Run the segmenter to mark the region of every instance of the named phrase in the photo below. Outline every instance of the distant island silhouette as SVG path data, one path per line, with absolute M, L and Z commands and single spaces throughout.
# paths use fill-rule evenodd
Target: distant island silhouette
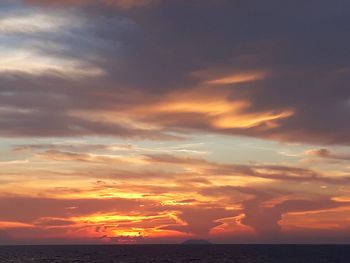
M 182 244 L 187 245 L 197 244 L 200 245 L 208 245 L 213 244 L 207 240 L 201 239 L 189 239 L 184 241 L 183 240 Z

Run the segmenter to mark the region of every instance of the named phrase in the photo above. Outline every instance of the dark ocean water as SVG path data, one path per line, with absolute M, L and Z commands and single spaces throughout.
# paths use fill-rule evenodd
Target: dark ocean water
M 30 263 L 34 262 L 43 263 L 61 263 L 65 262 L 80 263 L 91 263 L 138 262 L 142 263 L 153 262 L 224 262 L 249 263 L 261 262 L 286 263 L 292 262 L 299 263 L 327 262 L 332 263 L 350 263 L 350 246 L 334 245 L 140 245 L 132 246 L 114 245 L 102 246 L 93 245 L 89 246 L 6 246 L 0 247 L 0 263 Z

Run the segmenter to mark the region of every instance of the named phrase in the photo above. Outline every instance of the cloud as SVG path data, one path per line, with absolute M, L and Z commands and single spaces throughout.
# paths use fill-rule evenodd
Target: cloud
M 73 221 L 57 218 L 41 218 L 34 222 L 35 225 L 54 227 L 66 226 L 73 225 L 76 223 Z
M 0 32 L 9 34 L 24 33 L 48 32 L 60 29 L 68 26 L 70 21 L 65 20 L 61 17 L 53 17 L 46 14 L 30 13 L 25 14 L 19 14 L 9 15 L 0 19 Z
M 350 159 L 350 154 L 336 153 L 334 153 L 329 150 L 325 148 L 321 148 L 323 149 L 312 149 L 305 152 L 306 156 L 312 157 L 316 157 L 324 159 L 331 159 L 345 161 L 349 161 Z
M 26 152 L 35 152 L 41 150 L 53 150 L 69 152 L 85 152 L 83 153 L 91 152 L 89 153 L 97 152 L 124 153 L 133 153 L 137 154 L 144 153 L 146 154 L 151 153 L 181 154 L 192 155 L 207 155 L 210 153 L 203 149 L 204 143 L 198 143 L 190 144 L 186 143 L 173 146 L 149 147 L 143 147 L 137 144 L 125 143 L 102 144 L 100 143 L 90 143 L 86 141 L 78 140 L 64 140 L 50 143 L 22 144 L 14 145 L 11 151 L 15 153 Z
M 334 208 L 343 205 L 330 200 L 288 200 L 272 207 L 263 207 L 261 202 L 267 201 L 258 197 L 243 202 L 244 212 L 245 216 L 242 220 L 242 223 L 251 226 L 256 230 L 258 234 L 267 238 L 271 238 L 272 240 L 279 237 L 281 233 L 281 226 L 279 225 L 279 221 L 282 220 L 282 216 L 287 213 L 292 212 L 310 211 L 317 210 Z
M 157 237 L 158 231 L 168 231 L 168 230 L 199 235 L 208 235 L 208 233 L 213 227 L 223 224 L 218 219 L 232 216 L 236 212 L 227 210 L 224 208 L 212 208 L 209 206 L 198 207 L 194 208 L 189 205 L 160 205 L 153 201 L 112 198 L 110 199 L 64 199 L 42 198 L 18 197 L 0 197 L 0 208 L 5 209 L 17 203 L 16 210 L 1 216 L 0 220 L 7 220 L 6 227 L 13 229 L 12 233 L 22 237 L 25 235 L 33 236 L 31 232 L 40 232 L 40 235 L 45 234 L 42 230 L 46 230 L 46 236 L 50 236 L 50 230 L 52 232 L 54 239 L 58 239 L 58 234 L 68 237 L 65 233 L 69 232 L 74 233 L 74 238 L 79 238 L 79 232 L 89 231 L 94 228 L 96 228 L 93 234 L 96 237 L 104 234 L 109 237 L 119 237 L 144 236 Z M 27 230 L 21 230 L 24 226 Z M 91 238 L 92 233 L 88 234 Z
M 90 65 L 84 64 L 84 62 L 76 60 L 59 59 L 54 57 L 42 56 L 30 50 L 22 49 L 24 50 L 16 50 L 16 52 L 8 50 L 1 52 L 3 58 L 3 62 L 0 68 L 0 73 L 14 72 L 18 71 L 28 73 L 35 75 L 39 75 L 47 73 L 54 75 L 63 76 L 74 79 L 78 78 L 91 77 L 98 77 L 104 74 L 103 70 L 99 68 L 94 67 Z
M 114 136 L 128 138 L 140 138 L 170 140 L 180 139 L 181 137 L 175 135 L 167 134 L 161 130 L 154 130 L 131 127 L 115 123 L 93 120 L 88 120 L 66 114 L 59 111 L 54 111 L 46 112 L 43 110 L 21 110 L 10 108 L 4 108 L 0 110 L 1 121 L 0 119 L 0 126 L 3 127 L 0 132 L 0 135 L 6 137 L 65 137 L 95 135 Z
M 327 197 L 323 197 L 319 198 L 315 197 L 311 199 L 301 199 L 297 197 L 293 197 L 292 192 L 288 192 L 288 190 L 284 190 L 244 187 L 232 187 L 228 186 L 224 187 L 210 187 L 202 190 L 202 194 L 212 196 L 232 197 L 237 196 L 237 192 L 246 196 L 240 201 L 241 206 L 241 210 L 237 210 L 245 215 L 241 220 L 241 223 L 253 228 L 262 239 L 269 242 L 283 239 L 283 232 L 281 228 L 281 222 L 283 226 L 283 216 L 289 213 L 296 212 L 314 211 L 331 209 L 349 205 L 346 203 L 338 202 L 334 201 Z
M 187 232 L 195 235 L 204 237 L 208 235 L 210 230 L 217 226 L 223 224 L 217 220 L 227 217 L 232 217 L 238 214 L 234 211 L 230 211 L 223 208 L 182 208 L 180 213 L 178 216 L 184 223 L 183 225 L 167 226 L 163 229 L 175 230 L 183 232 Z
M 181 129 L 191 129 L 195 130 L 208 129 L 209 131 L 218 132 L 228 129 L 255 129 L 269 130 L 277 127 L 280 121 L 293 115 L 293 111 L 286 109 L 274 112 L 268 112 L 245 113 L 251 106 L 249 101 L 243 100 L 230 100 L 226 98 L 229 96 L 229 91 L 224 89 L 220 91 L 204 88 L 197 88 L 184 91 L 174 92 L 161 100 L 158 104 L 152 103 L 152 105 L 141 106 L 135 110 L 137 115 L 141 112 L 149 113 L 141 120 L 144 122 L 154 122 L 166 126 Z M 197 122 L 193 122 L 194 117 L 198 118 Z
M 328 150 L 324 148 L 322 149 L 316 149 L 308 150 L 306 153 L 306 155 L 320 157 L 324 157 L 326 158 L 330 156 L 331 154 L 332 153 Z
M 39 42 L 23 69 L 37 70 L 37 66 L 46 66 L 37 77 L 23 75 L 3 74 L 0 78 L 6 96 L 0 102 L 16 109 L 24 99 L 28 89 L 33 96 L 46 98 L 35 103 L 30 97 L 26 103 L 29 109 L 40 109 L 55 118 L 67 120 L 59 129 L 51 122 L 45 129 L 36 122 L 46 122 L 45 118 L 37 119 L 36 114 L 26 116 L 28 126 L 38 126 L 30 132 L 10 124 L 23 122 L 22 115 L 14 115 L 7 123 L 0 123 L 5 137 L 15 133 L 19 136 L 47 136 L 108 135 L 123 136 L 123 132 L 105 132 L 106 127 L 91 131 L 87 123 L 76 129 L 70 129 L 76 123 L 86 122 L 86 116 L 108 120 L 104 126 L 114 126 L 113 120 L 117 114 L 119 122 L 126 121 L 144 127 L 156 127 L 168 133 L 187 133 L 201 132 L 251 136 L 282 141 L 327 144 L 349 144 L 349 126 L 345 120 L 349 119 L 348 103 L 349 95 L 347 86 L 349 75 L 347 62 L 344 58 L 349 42 L 344 25 L 348 18 L 333 6 L 323 1 L 316 7 L 308 3 L 284 6 L 272 0 L 261 4 L 258 0 L 251 3 L 224 1 L 179 2 L 157 1 L 89 1 L 87 6 L 81 1 L 64 1 L 57 4 L 64 8 L 68 6 L 80 7 L 73 17 L 80 22 L 78 28 L 72 27 L 65 33 L 40 35 Z M 53 71 L 67 82 L 52 79 L 49 86 L 47 78 L 52 75 Z M 153 137 L 140 129 L 131 131 L 143 138 Z M 36 10 L 49 10 L 54 13 L 62 12 L 62 8 L 44 8 L 39 5 Z M 53 1 L 27 1 L 26 6 L 33 4 L 54 4 Z M 59 116 L 53 115 L 52 108 L 66 109 Z M 37 25 L 36 13 L 25 18 Z M 60 86 L 53 97 L 50 85 Z M 281 11 L 270 15 L 271 5 Z M 18 34 L 18 22 L 10 24 Z M 40 23 L 36 30 L 49 30 Z M 85 73 L 95 81 L 84 81 Z M 80 76 L 80 80 L 68 80 L 73 75 Z M 122 8 L 112 9 L 105 5 L 110 4 Z M 54 54 L 55 61 L 44 60 Z M 72 112 L 81 112 L 79 116 L 72 117 Z M 152 8 L 133 8 L 138 6 L 151 6 Z M 297 15 L 300 19 L 295 23 L 293 18 Z M 348 3 L 342 2 L 345 10 Z M 66 73 L 57 72 L 57 67 Z M 195 17 L 203 17 L 200 21 Z M 255 19 L 250 19 L 252 13 Z
M 220 231 L 246 234 L 254 228 L 260 241 L 266 238 L 283 240 L 285 232 L 284 218 L 293 213 L 302 218 L 309 218 L 305 213 L 347 207 L 349 178 L 345 166 L 338 170 L 325 164 L 331 159 L 343 165 L 350 158 L 333 145 L 349 146 L 350 142 L 349 65 L 348 57 L 350 42 L 348 31 L 350 3 L 342 0 L 336 6 L 328 1 L 320 0 L 316 4 L 306 1 L 214 1 L 60 0 L 5 1 L 0 21 L 0 54 L 2 61 L 0 68 L 0 110 L 1 164 L 0 207 L 0 222 L 12 227 L 6 230 L 11 238 L 23 239 L 32 237 L 80 240 L 82 236 L 103 242 L 108 239 L 145 241 L 148 237 L 163 241 L 173 237 L 218 235 Z M 256 159 L 255 154 L 241 154 L 242 144 L 232 151 L 238 139 L 227 139 L 226 135 L 263 138 L 256 143 L 277 145 L 267 140 L 315 145 L 304 155 L 324 162 L 321 168 L 304 163 L 299 167 L 293 163 L 291 157 L 272 155 L 262 156 L 266 163 L 217 162 L 220 158 L 236 160 Z M 347 229 L 346 216 L 337 210 L 336 216 L 342 228 Z M 184 139 L 210 142 L 204 147 L 189 145 Z M 304 226 L 298 220 L 293 231 Z M 147 140 L 132 145 L 128 140 Z M 294 149 L 305 149 L 305 145 L 293 145 Z M 85 143 L 70 143 L 78 137 Z M 7 156 L 13 144 L 14 150 Z M 210 151 L 214 154 L 202 157 Z
M 86 141 L 78 140 L 65 140 L 61 141 L 58 141 L 50 143 L 22 144 L 15 145 L 12 150 L 14 152 L 36 151 L 39 150 L 57 150 L 61 151 L 82 152 L 93 152 L 97 151 L 126 152 L 137 150 L 137 146 L 130 144 L 125 143 L 115 144 L 104 144 L 90 143 Z
M 26 8 L 17 10 L 11 11 L 3 15 L 0 21 L 0 32 L 2 32 L 2 42 L 0 46 L 0 53 L 3 58 L 3 62 L 0 67 L 0 73 L 3 74 L 16 72 L 36 75 L 49 74 L 63 76 L 67 78 L 75 79 L 85 77 L 99 77 L 104 75 L 104 70 L 90 62 L 91 58 L 61 56 L 56 52 L 67 50 L 68 47 L 61 41 L 54 41 L 59 34 L 62 38 L 74 38 L 75 31 L 83 31 L 83 22 L 78 19 L 73 12 L 66 11 L 54 12 L 49 10 L 43 11 Z M 43 52 L 44 49 L 51 49 L 51 52 Z
M 273 165 L 246 165 L 220 164 L 192 157 L 184 158 L 178 156 L 160 155 L 141 155 L 146 162 L 145 170 L 134 170 L 128 165 L 129 171 L 120 171 L 112 166 L 119 163 L 101 156 L 94 156 L 88 153 L 70 153 L 51 150 L 53 155 L 49 158 L 64 160 L 66 167 L 71 167 L 68 161 L 79 161 L 78 168 L 85 162 L 110 164 L 112 169 L 91 169 L 85 166 L 67 177 L 66 185 L 76 185 L 76 187 L 59 187 L 63 182 L 57 174 L 53 173 L 58 167 L 49 172 L 49 178 L 55 176 L 55 188 L 51 186 L 41 186 L 39 192 L 41 197 L 13 196 L 14 192 L 9 196 L 3 195 L 0 199 L 0 209 L 10 211 L 0 216 L 0 220 L 16 227 L 10 232 L 16 234 L 19 239 L 23 239 L 23 235 L 32 235 L 30 229 L 22 230 L 14 223 L 29 224 L 39 231 L 42 239 L 50 233 L 43 230 L 57 231 L 51 233 L 52 237 L 65 236 L 69 233 L 74 233 L 74 239 L 85 235 L 91 237 L 101 236 L 122 238 L 129 235 L 140 236 L 146 239 L 161 236 L 191 235 L 206 237 L 220 235 L 220 231 L 226 231 L 229 226 L 226 222 L 232 223 L 239 233 L 250 236 L 252 232 L 241 230 L 249 227 L 254 228 L 260 240 L 282 240 L 284 233 L 284 224 L 283 217 L 290 213 L 316 211 L 348 206 L 348 202 L 334 197 L 345 194 L 339 187 L 348 184 L 348 178 L 337 178 L 320 176 L 317 172 L 302 168 Z M 17 184 L 22 191 L 28 187 L 29 195 L 36 195 L 36 191 L 27 181 Z M 327 191 L 318 187 L 327 184 L 338 190 Z M 157 172 L 153 167 L 162 167 L 163 163 L 167 167 L 166 171 Z M 96 182 L 87 184 L 88 178 L 98 178 L 105 177 Z M 193 168 L 192 172 L 180 172 L 182 167 Z M 107 228 L 96 233 L 92 228 Z M 48 180 L 41 175 L 37 175 L 43 180 Z M 28 165 L 26 169 L 32 170 Z M 82 178 L 77 180 L 77 175 Z
M 226 164 L 211 162 L 201 159 L 190 157 L 183 157 L 168 155 L 147 155 L 145 156 L 150 162 L 171 164 L 176 165 L 191 165 L 202 169 L 204 174 L 211 176 L 221 175 L 234 177 L 235 176 L 240 176 L 262 178 L 274 180 L 304 182 L 320 182 L 333 184 L 350 183 L 350 177 L 346 176 L 337 177 L 331 176 L 325 176 L 317 172 L 310 169 L 295 167 L 276 165 L 248 165 Z
M 85 153 L 65 152 L 54 150 L 47 150 L 47 151 L 35 154 L 37 157 L 49 160 L 65 162 L 70 162 L 68 161 L 77 162 L 95 163 L 108 164 L 119 164 L 123 163 L 136 164 L 141 164 L 145 162 L 142 158 L 135 156 L 125 156 L 111 155 L 93 154 Z
M 249 72 L 245 73 L 237 74 L 221 77 L 217 78 L 218 79 L 213 79 L 209 80 L 206 82 L 207 84 L 222 85 L 234 84 L 247 82 L 254 81 L 264 78 L 266 75 L 267 77 L 267 73 L 263 72 Z
M 57 2 L 58 1 L 46 0 L 25 0 L 26 2 L 36 4 L 64 6 L 74 5 L 72 6 L 81 5 L 104 5 L 117 7 L 123 9 L 127 9 L 151 5 L 158 2 L 160 0 L 64 0 Z
M 0 197 L 0 207 L 2 211 L 8 211 L 7 213 L 0 216 L 0 220 L 5 221 L 9 221 L 24 222 L 28 223 L 41 218 L 62 218 L 67 217 L 87 215 L 99 212 L 123 212 L 140 209 L 139 205 L 148 203 L 130 199 L 114 198 L 104 200 L 102 199 L 64 199 L 42 198 L 20 197 Z M 13 209 L 14 206 L 17 209 Z

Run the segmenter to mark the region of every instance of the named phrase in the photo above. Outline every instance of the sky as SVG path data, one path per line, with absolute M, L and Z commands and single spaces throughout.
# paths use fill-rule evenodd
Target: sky
M 188 239 L 207 239 L 216 243 L 350 243 L 350 36 L 350 1 L 302 0 L 173 0 L 1 0 L 0 8 L 0 244 L 123 244 L 178 243 Z

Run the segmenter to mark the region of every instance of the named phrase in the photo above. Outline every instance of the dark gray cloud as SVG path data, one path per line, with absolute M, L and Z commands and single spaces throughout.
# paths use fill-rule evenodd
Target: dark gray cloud
M 208 236 L 210 230 L 217 226 L 222 225 L 222 223 L 216 220 L 224 218 L 236 216 L 238 215 L 237 211 L 227 210 L 224 208 L 216 207 L 218 208 L 179 208 L 180 210 L 179 218 L 185 222 L 185 225 L 172 225 L 164 227 L 164 229 L 173 230 L 195 234 L 197 236 L 204 237 Z
M 258 234 L 267 238 L 276 239 L 280 238 L 281 232 L 281 227 L 278 222 L 281 220 L 283 215 L 289 212 L 295 212 L 312 211 L 324 209 L 329 209 L 338 207 L 344 205 L 328 199 L 322 200 L 289 200 L 276 205 L 272 207 L 263 207 L 262 204 L 263 201 L 267 201 L 265 197 L 258 197 L 243 202 L 244 212 L 245 216 L 242 221 L 242 223 L 251 226 L 256 230 Z
M 245 111 L 250 113 L 275 112 L 285 109 L 293 109 L 294 115 L 279 121 L 278 126 L 266 129 L 265 124 L 248 128 L 228 129 L 211 127 L 205 115 L 164 114 L 144 117 L 145 122 L 157 122 L 161 119 L 174 119 L 165 125 L 168 131 L 182 131 L 189 129 L 252 136 L 287 141 L 300 141 L 309 143 L 350 144 L 349 107 L 349 65 L 348 58 L 350 39 L 347 35 L 349 20 L 346 10 L 350 7 L 348 1 L 340 1 L 335 4 L 328 1 L 293 1 L 281 3 L 275 0 L 263 1 L 163 1 L 137 8 L 111 8 L 98 1 L 90 1 L 93 5 L 76 7 L 81 1 L 65 1 L 59 6 L 51 6 L 52 10 L 61 10 L 73 6 L 78 10 L 75 15 L 82 24 L 63 33 L 35 35 L 36 40 L 62 44 L 63 49 L 55 49 L 49 46 L 36 46 L 36 52 L 72 59 L 77 59 L 103 70 L 107 75 L 94 80 L 73 80 L 63 76 L 65 80 L 53 79 L 48 76 L 16 76 L 5 74 L 0 75 L 1 91 L 0 105 L 41 110 L 40 114 L 32 113 L 24 117 L 19 113 L 1 117 L 2 136 L 16 135 L 21 136 L 51 136 L 110 135 L 121 136 L 130 132 L 109 124 L 87 123 L 79 119 L 71 118 L 66 112 L 70 110 L 101 110 L 126 111 L 134 106 L 162 99 L 162 95 L 175 90 L 184 90 L 201 85 L 203 80 L 194 77 L 193 72 L 204 71 L 233 74 L 246 71 L 264 70 L 270 73 L 265 79 L 225 86 L 231 90 L 230 100 L 244 99 L 252 103 Z M 137 130 L 132 132 L 146 138 L 153 135 Z M 45 2 L 51 1 L 28 1 L 26 5 Z M 79 129 L 71 129 L 76 123 Z
M 316 211 L 326 209 L 330 209 L 347 206 L 348 202 L 337 202 L 328 197 L 301 198 L 291 196 L 295 193 L 291 191 L 271 189 L 264 189 L 245 187 L 225 186 L 223 187 L 209 187 L 201 191 L 202 194 L 206 196 L 215 196 L 237 198 L 238 193 L 245 195 L 241 204 L 241 213 L 245 213 L 241 223 L 242 223 L 253 228 L 261 239 L 268 242 L 282 241 L 284 238 L 280 223 L 285 215 L 292 212 L 297 212 Z M 286 198 L 285 201 L 275 201 L 282 197 Z

